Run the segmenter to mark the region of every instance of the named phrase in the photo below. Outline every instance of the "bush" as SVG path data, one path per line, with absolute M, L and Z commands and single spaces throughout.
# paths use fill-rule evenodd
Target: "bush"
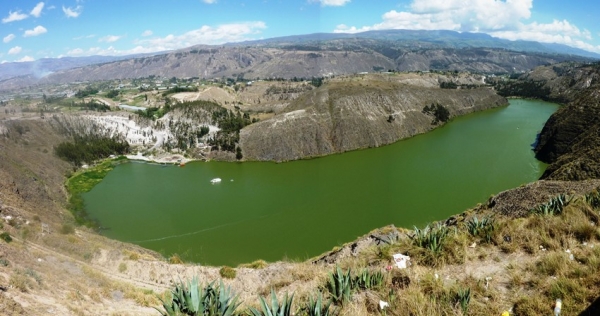
M 181 264 L 185 263 L 183 261 L 178 254 L 173 254 L 168 260 L 169 263 L 172 264 Z
M 10 243 L 12 240 L 11 236 L 6 232 L 4 232 L 0 234 L 0 239 L 4 240 L 6 243 Z
M 69 223 L 66 223 L 61 226 L 60 231 L 61 234 L 73 234 L 75 231 L 73 225 Z
M 448 109 L 442 105 L 438 104 L 432 104 L 429 106 L 425 106 L 422 111 L 425 114 L 434 116 L 434 119 L 431 124 L 433 125 L 437 124 L 441 122 L 444 123 L 448 121 L 450 117 L 450 113 Z
M 261 269 L 266 268 L 268 264 L 266 261 L 262 260 L 257 260 L 253 262 L 248 264 L 242 264 L 238 266 L 241 268 Z
M 221 277 L 228 279 L 234 279 L 236 276 L 236 271 L 234 268 L 227 266 L 223 266 L 219 271 Z

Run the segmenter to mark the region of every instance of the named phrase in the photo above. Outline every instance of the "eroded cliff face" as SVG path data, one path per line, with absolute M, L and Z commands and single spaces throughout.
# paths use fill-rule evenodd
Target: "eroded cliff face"
M 359 81 L 340 81 L 331 82 L 300 97 L 287 106 L 284 113 L 279 114 L 270 119 L 245 127 L 240 134 L 240 142 L 245 160 L 274 161 L 286 161 L 326 155 L 364 148 L 376 147 L 384 145 L 431 130 L 440 124 L 432 124 L 434 116 L 423 113 L 423 108 L 432 104 L 440 104 L 447 108 L 451 117 L 508 104 L 506 99 L 495 94 L 492 89 L 485 88 L 453 90 L 381 80 Z
M 540 67 L 510 85 L 516 88 L 527 87 L 520 91 L 534 90 L 536 96 L 552 101 L 566 104 L 550 117 L 540 134 L 535 150 L 537 158 L 550 164 L 541 179 L 566 180 L 583 180 L 600 178 L 600 123 L 598 119 L 600 115 L 600 64 L 585 64 L 566 63 L 556 65 Z

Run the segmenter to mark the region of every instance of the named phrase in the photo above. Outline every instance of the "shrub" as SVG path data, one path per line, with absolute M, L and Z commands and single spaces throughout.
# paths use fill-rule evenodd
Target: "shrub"
M 183 261 L 178 254 L 173 254 L 168 260 L 170 264 L 181 264 L 185 263 Z
M 32 286 L 31 282 L 27 276 L 23 273 L 20 271 L 16 271 L 16 272 L 12 274 L 9 281 L 10 285 L 19 290 L 22 292 L 28 292 L 29 288 Z
M 289 298 L 287 292 L 281 303 L 278 300 L 276 296 L 275 291 L 271 290 L 271 305 L 269 306 L 266 302 L 266 298 L 261 296 L 259 298 L 261 306 L 261 310 L 260 311 L 252 307 L 249 308 L 250 314 L 252 316 L 291 316 L 291 307 L 293 299 L 293 293 Z
M 73 234 L 75 231 L 73 225 L 68 223 L 66 223 L 61 226 L 60 231 L 61 234 Z
M 236 276 L 236 271 L 234 268 L 227 266 L 223 266 L 219 271 L 221 277 L 229 279 L 234 279 Z
M 253 262 L 248 264 L 242 264 L 238 266 L 242 268 L 261 269 L 266 268 L 268 264 L 266 261 L 262 260 L 257 260 Z
M 234 295 L 230 287 L 225 287 L 221 281 L 218 286 L 214 286 L 214 281 L 204 287 L 199 286 L 197 277 L 195 277 L 186 284 L 180 281 L 171 292 L 171 298 L 167 303 L 161 299 L 164 311 L 157 309 L 163 316 L 187 315 L 218 316 L 229 316 L 234 315 L 235 311 L 239 306 L 237 295 Z
M 0 239 L 4 240 L 7 243 L 11 242 L 12 240 L 11 236 L 6 232 L 4 232 L 0 234 Z

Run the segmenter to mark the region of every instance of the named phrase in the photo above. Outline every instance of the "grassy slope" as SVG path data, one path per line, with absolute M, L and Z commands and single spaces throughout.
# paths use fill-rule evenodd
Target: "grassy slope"
M 235 279 L 225 281 L 242 297 L 243 306 L 258 306 L 258 295 L 267 295 L 272 287 L 280 294 L 296 292 L 294 308 L 298 307 L 319 290 L 325 291 L 328 274 L 337 265 L 344 269 L 384 271 L 391 262 L 391 255 L 399 252 L 411 255 L 413 264 L 409 269 L 387 271 L 382 287 L 355 291 L 351 300 L 340 307 L 342 315 L 380 315 L 377 306 L 380 299 L 391 303 L 386 315 L 460 315 L 462 311 L 457 299 L 458 290 L 471 289 L 469 315 L 499 315 L 503 310 L 512 309 L 516 315 L 550 314 L 555 298 L 563 299 L 563 315 L 578 314 L 593 304 L 599 305 L 600 281 L 600 238 L 598 209 L 583 200 L 582 195 L 600 184 L 596 182 L 587 185 L 585 190 L 572 188 L 571 182 L 556 182 L 546 191 L 534 190 L 538 183 L 499 194 L 489 204 L 456 216 L 450 222 L 450 231 L 440 251 L 435 253 L 414 245 L 411 231 L 386 227 L 327 254 L 332 260 L 314 260 L 320 262 L 279 262 L 266 265 L 258 263 L 237 267 Z M 9 243 L 0 240 L 0 305 L 6 313 L 44 314 L 51 310 L 58 314 L 139 315 L 153 314 L 146 306 L 158 306 L 157 295 L 163 295 L 173 283 L 197 275 L 205 282 L 220 278 L 218 267 L 201 267 L 189 264 L 171 264 L 151 252 L 138 247 L 106 239 L 83 227 L 62 231 L 61 226 L 74 220 L 64 209 L 65 196 L 62 186 L 68 166 L 51 155 L 52 145 L 61 140 L 44 125 L 25 121 L 28 128 L 24 134 L 0 138 L 0 203 L 0 216 L 13 216 L 13 221 L 2 221 L 0 233 L 7 232 L 15 239 Z M 515 205 L 527 210 L 560 193 L 572 194 L 574 198 L 561 215 L 554 216 L 531 215 L 513 210 Z M 466 226 L 473 215 L 480 217 L 494 215 L 496 225 L 489 242 L 468 232 Z M 397 236 L 391 244 L 376 244 L 370 235 Z M 94 172 L 74 179 L 96 182 L 102 175 Z M 42 223 L 50 224 L 51 234 L 40 234 Z

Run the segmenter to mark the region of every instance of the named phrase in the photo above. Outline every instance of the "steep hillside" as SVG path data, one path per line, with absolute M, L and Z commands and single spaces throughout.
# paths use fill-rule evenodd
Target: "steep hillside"
M 469 71 L 481 73 L 505 73 L 524 72 L 534 67 L 574 59 L 584 61 L 592 60 L 589 58 L 535 51 L 524 52 L 507 50 L 496 46 L 489 48 L 482 48 L 446 42 L 423 42 L 411 40 L 376 38 L 356 38 L 352 37 L 294 42 L 278 40 L 266 43 L 253 43 L 219 46 L 200 45 L 163 54 L 109 62 L 55 72 L 42 78 L 25 72 L 22 76 L 0 81 L 0 91 L 41 84 L 76 82 L 148 77 L 152 76 L 163 77 L 220 79 L 224 77 L 253 79 L 262 78 L 307 78 L 392 70 L 405 71 L 451 70 L 456 71 Z
M 520 66 L 529 63 L 531 68 L 545 63 L 563 60 L 567 55 L 569 60 L 598 59 L 600 55 L 560 44 L 546 44 L 530 41 L 512 41 L 495 38 L 487 34 L 436 30 L 380 30 L 353 34 L 339 33 L 323 33 L 289 36 L 215 46 L 197 46 L 173 52 L 180 55 L 189 52 L 220 51 L 225 54 L 224 47 L 252 48 L 269 48 L 287 51 L 335 53 L 342 52 L 346 55 L 351 52 L 378 53 L 389 59 L 385 63 L 361 65 L 359 58 L 351 58 L 360 63 L 355 66 L 324 62 L 325 67 L 333 66 L 334 70 L 329 72 L 338 74 L 367 71 L 371 71 L 373 67 L 384 67 L 388 64 L 395 64 L 398 68 L 392 67 L 382 69 L 413 70 L 446 69 L 485 72 L 503 72 L 524 71 Z M 123 56 L 102 56 L 45 58 L 31 62 L 17 62 L 0 64 L 0 81 L 20 77 L 3 84 L 4 88 L 24 86 L 36 84 L 40 78 L 55 72 L 95 64 L 100 64 L 120 60 L 131 60 L 144 56 L 161 55 L 165 52 L 156 52 L 151 54 L 142 54 Z M 126 63 L 117 63 L 133 74 L 120 73 L 107 69 L 98 70 L 84 78 L 78 78 L 74 80 L 101 80 L 123 78 L 131 78 L 136 75 L 181 76 L 214 78 L 222 75 L 231 76 L 234 72 L 228 72 L 223 66 L 230 70 L 236 66 L 218 57 L 212 56 L 213 67 L 203 68 L 206 60 L 194 59 L 199 62 L 178 60 L 188 70 L 178 69 L 177 61 L 166 61 L 158 68 L 156 64 L 147 71 L 141 71 L 137 66 Z M 286 78 L 319 76 L 323 71 L 312 69 L 310 61 L 306 70 L 291 65 L 282 75 Z M 249 78 L 279 76 L 279 72 L 266 69 L 258 70 L 252 69 L 257 75 L 245 75 Z M 242 55 L 233 50 L 240 63 L 265 61 Z M 501 56 L 484 56 L 489 54 Z M 150 63 L 155 59 L 149 57 Z M 63 75 L 56 78 L 65 78 Z M 217 76 L 212 75 L 219 72 Z
M 165 259 L 154 252 L 129 244 L 110 240 L 85 227 L 77 226 L 67 207 L 67 194 L 63 184 L 72 174 L 97 181 L 101 178 L 96 168 L 73 171 L 72 166 L 58 159 L 52 149 L 67 138 L 52 125 L 55 120 L 50 114 L 43 120 L 35 113 L 13 114 L 2 112 L 0 116 L 0 315 L 159 315 L 153 307 L 163 310 L 160 298 L 168 301 L 175 285 L 198 277 L 201 285 L 220 280 L 239 296 L 239 312 L 247 312 L 249 307 L 261 308 L 259 298 L 275 291 L 280 300 L 285 293 L 294 294 L 292 309 L 295 315 L 306 315 L 306 304 L 319 292 L 342 315 L 496 315 L 507 309 L 514 315 L 542 315 L 551 313 L 556 298 L 562 298 L 564 315 L 597 315 L 600 308 L 600 208 L 599 181 L 539 181 L 500 193 L 472 209 L 425 228 L 410 230 L 390 225 L 373 231 L 306 262 L 283 261 L 270 263 L 260 260 L 235 267 L 212 267 L 182 262 L 177 255 Z M 274 143 L 278 130 L 294 134 L 296 115 L 302 123 L 301 128 L 329 133 L 331 148 L 366 144 L 399 134 L 407 127 L 424 130 L 435 127 L 435 116 L 446 118 L 426 103 L 434 99 L 449 110 L 449 115 L 456 115 L 505 101 L 486 88 L 453 90 L 439 88 L 441 82 L 469 85 L 482 81 L 480 76 L 431 74 L 359 76 L 337 78 L 311 90 L 306 83 L 268 82 L 246 88 L 252 93 L 251 98 L 265 100 L 264 91 L 286 89 L 290 95 L 273 107 L 278 114 L 262 122 Z M 349 276 L 347 296 L 336 296 L 336 287 L 327 281 L 343 274 Z M 411 264 L 405 269 L 396 268 L 394 254 L 409 255 Z M 309 121 L 304 113 L 309 113 L 323 122 L 322 128 Z M 276 144 L 282 146 L 300 152 L 295 144 Z M 101 166 L 108 166 L 120 160 L 105 160 Z M 381 311 L 380 300 L 389 303 L 385 311 Z M 265 106 L 256 102 L 245 107 Z M 427 104 L 430 114 L 422 113 Z M 232 93 L 227 89 L 217 93 Z
M 488 88 L 464 89 L 440 89 L 437 80 L 450 80 L 446 78 L 435 78 L 428 76 L 414 78 L 400 75 L 401 76 L 369 76 L 367 80 L 363 78 L 343 78 L 332 80 L 319 88 L 308 92 L 290 103 L 279 115 L 246 127 L 240 132 L 240 143 L 246 160 L 267 160 L 284 161 L 325 155 L 363 148 L 377 147 L 430 130 L 443 122 L 435 122 L 435 117 L 430 113 L 425 113 L 423 109 L 437 103 L 449 111 L 450 117 L 507 104 L 507 101 Z M 432 87 L 426 84 L 433 79 L 436 85 Z
M 598 118 L 600 118 L 600 64 L 583 64 L 567 63 L 552 66 L 540 67 L 515 81 L 504 84 L 499 88 L 499 92 L 504 95 L 517 95 L 529 97 L 535 97 L 566 104 L 552 115 L 544 127 L 539 137 L 535 150 L 537 158 L 551 164 L 541 178 L 548 179 L 573 180 L 596 179 L 600 176 L 600 134 L 600 124 Z
M 366 315 L 381 315 L 380 300 L 388 303 L 385 314 L 391 315 L 492 315 L 509 309 L 513 315 L 541 315 L 551 313 L 555 298 L 562 298 L 564 315 L 597 315 L 600 307 L 600 214 L 594 200 L 600 198 L 593 190 L 600 185 L 598 181 L 571 182 L 541 181 L 501 193 L 473 209 L 452 217 L 438 225 L 415 231 L 389 226 L 378 229 L 306 262 L 283 262 L 267 263 L 261 260 L 231 268 L 203 266 L 179 262 L 177 255 L 167 259 L 140 247 L 106 239 L 83 227 L 74 226 L 72 216 L 64 208 L 67 199 L 62 188 L 69 166 L 43 150 L 65 139 L 48 122 L 39 119 L 3 123 L 0 135 L 2 177 L 0 182 L 0 315 L 159 315 L 153 308 L 163 309 L 160 299 L 170 300 L 168 293 L 176 284 L 198 277 L 201 284 L 221 279 L 240 298 L 239 312 L 247 311 L 247 307 L 259 307 L 259 298 L 275 290 L 280 299 L 285 293 L 294 294 L 292 309 L 296 315 L 304 315 L 306 302 L 317 293 L 322 293 L 324 300 L 334 299 L 333 307 L 345 316 Z M 529 210 L 546 205 L 548 200 L 562 193 L 570 194 L 569 201 L 554 215 L 531 215 Z M 348 289 L 348 297 L 336 296 L 328 280 L 339 271 L 358 281 Z M 405 269 L 397 269 L 392 256 L 398 253 L 410 255 L 410 265 Z M 439 247 L 416 242 L 433 234 L 439 236 Z M 373 283 L 360 283 L 360 275 L 373 277 Z

